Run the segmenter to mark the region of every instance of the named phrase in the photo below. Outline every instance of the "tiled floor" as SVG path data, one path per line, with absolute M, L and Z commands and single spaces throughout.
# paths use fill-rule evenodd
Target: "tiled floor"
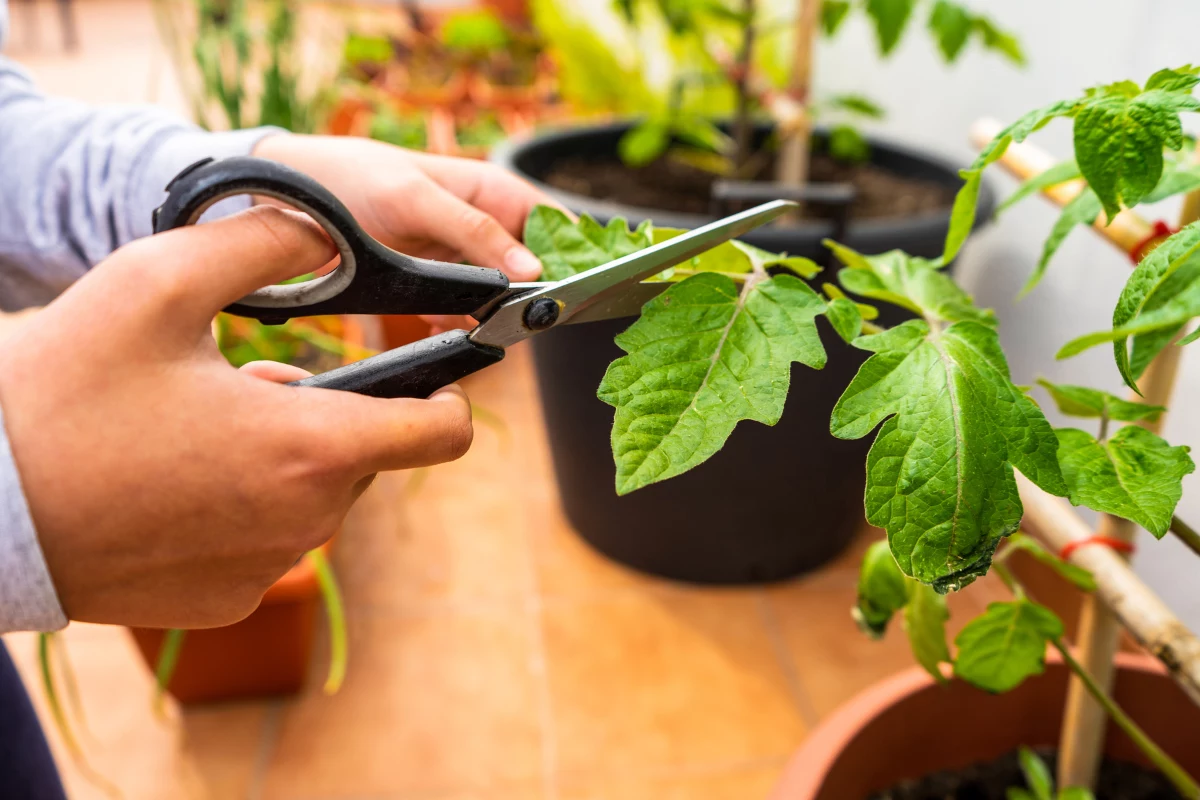
M 475 446 L 464 460 L 417 475 L 382 475 L 349 519 L 334 558 L 346 595 L 350 629 L 350 672 L 339 696 L 326 697 L 315 683 L 300 698 L 155 715 L 150 702 L 151 681 L 124 630 L 74 624 L 64 637 L 78 676 L 89 735 L 83 738 L 87 760 L 132 800 L 184 798 L 394 798 L 400 800 L 750 800 L 766 796 L 788 755 L 819 720 L 858 689 L 912 662 L 899 630 L 879 644 L 862 639 L 849 620 L 859 546 L 821 573 L 771 588 L 731 589 L 695 588 L 642 577 L 596 556 L 571 530 L 559 512 L 528 354 L 518 346 L 506 362 L 467 381 L 473 399 L 506 421 L 505 432 L 480 427 Z M 42 27 L 43 51 L 16 50 L 48 88 L 97 101 L 158 100 L 181 106 L 153 38 L 148 4 L 134 0 L 80 0 L 84 52 L 64 59 L 51 45 L 50 15 Z M 104 796 L 75 766 L 48 722 L 73 798 Z M 24 634 L 6 638 L 31 686 L 36 686 L 35 638 Z M 991 593 L 985 584 L 954 600 L 960 622 Z M 327 656 L 323 642 L 313 655 L 316 674 Z

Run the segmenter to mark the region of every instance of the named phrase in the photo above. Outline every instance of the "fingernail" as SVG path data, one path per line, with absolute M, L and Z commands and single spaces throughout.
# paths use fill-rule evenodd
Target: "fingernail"
M 518 281 L 530 281 L 537 280 L 543 269 L 541 262 L 524 246 L 517 245 L 508 250 L 504 259 L 505 271 L 511 279 Z

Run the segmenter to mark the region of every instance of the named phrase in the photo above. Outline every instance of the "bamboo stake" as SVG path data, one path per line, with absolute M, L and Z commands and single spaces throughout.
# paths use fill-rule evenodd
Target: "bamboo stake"
M 777 174 L 778 181 L 788 186 L 802 186 L 807 183 L 811 144 L 811 116 L 807 110 L 810 95 L 820 0 L 798 0 L 799 7 L 795 33 L 795 49 L 788 89 L 789 100 L 800 108 L 786 135 L 781 137 Z
M 1097 593 L 1113 611 L 1135 640 L 1163 662 L 1172 676 L 1194 702 L 1200 705 L 1200 639 L 1183 625 L 1155 593 L 1141 581 L 1126 561 L 1111 549 L 1100 545 L 1078 547 L 1068 556 L 1070 562 L 1090 571 L 1096 579 Z M 1017 482 L 1025 512 L 1025 524 L 1035 532 L 1056 552 L 1073 541 L 1090 537 L 1093 533 L 1086 522 L 1075 513 L 1065 501 L 1047 494 L 1018 473 Z
M 1092 787 L 1098 774 L 1103 748 L 1106 711 L 1083 680 L 1075 675 L 1069 685 L 1060 744 L 1058 774 L 1059 785 Z M 1101 689 L 1110 692 L 1115 671 L 1113 657 L 1119 645 L 1121 621 L 1114 605 L 1101 594 L 1084 597 L 1078 631 L 1079 659 Z M 1156 244 L 1151 238 L 1153 230 L 1145 220 L 1131 210 L 1123 210 L 1108 225 L 1099 217 L 1093 226 L 1127 255 Z M 1177 373 L 1181 347 L 1167 346 L 1150 365 L 1139 385 L 1146 403 L 1168 405 Z M 1011 144 L 1000 162 L 1021 179 L 1028 179 L 1053 165 L 1054 159 L 1047 153 L 1027 143 Z M 1131 543 L 1137 530 L 1129 520 L 1103 514 L 1096 534 Z M 1084 183 L 1078 180 L 1047 188 L 1043 193 L 1060 205 L 1065 205 L 1082 190 Z M 1001 125 L 993 120 L 983 120 L 972 127 L 971 140 L 981 148 L 999 132 Z M 1200 195 L 1188 195 L 1180 226 L 1195 220 L 1200 213 Z M 1162 417 L 1154 422 L 1140 423 L 1155 433 L 1161 429 Z M 1113 562 L 1125 564 L 1125 559 L 1111 550 L 1105 550 Z

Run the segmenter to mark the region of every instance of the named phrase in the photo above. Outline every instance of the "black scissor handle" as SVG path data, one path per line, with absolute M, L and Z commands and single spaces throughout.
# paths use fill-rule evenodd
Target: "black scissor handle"
M 388 248 L 364 232 L 347 209 L 334 195 L 310 177 L 277 162 L 246 155 L 217 160 L 205 159 L 186 168 L 167 185 L 168 197 L 154 213 L 154 229 L 156 233 L 192 224 L 215 202 L 234 195 L 251 194 L 269 196 L 309 214 L 335 242 L 341 263 L 333 272 L 303 283 L 263 287 L 225 310 L 275 325 L 293 317 L 327 314 L 471 314 L 508 290 L 508 279 L 498 270 L 459 265 L 407 256 Z

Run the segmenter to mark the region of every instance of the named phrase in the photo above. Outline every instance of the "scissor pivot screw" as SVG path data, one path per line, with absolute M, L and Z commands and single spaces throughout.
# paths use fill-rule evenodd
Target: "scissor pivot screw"
M 551 327 L 557 322 L 560 311 L 558 303 L 551 298 L 544 297 L 535 300 L 526 307 L 524 314 L 524 324 L 530 331 L 542 331 Z

